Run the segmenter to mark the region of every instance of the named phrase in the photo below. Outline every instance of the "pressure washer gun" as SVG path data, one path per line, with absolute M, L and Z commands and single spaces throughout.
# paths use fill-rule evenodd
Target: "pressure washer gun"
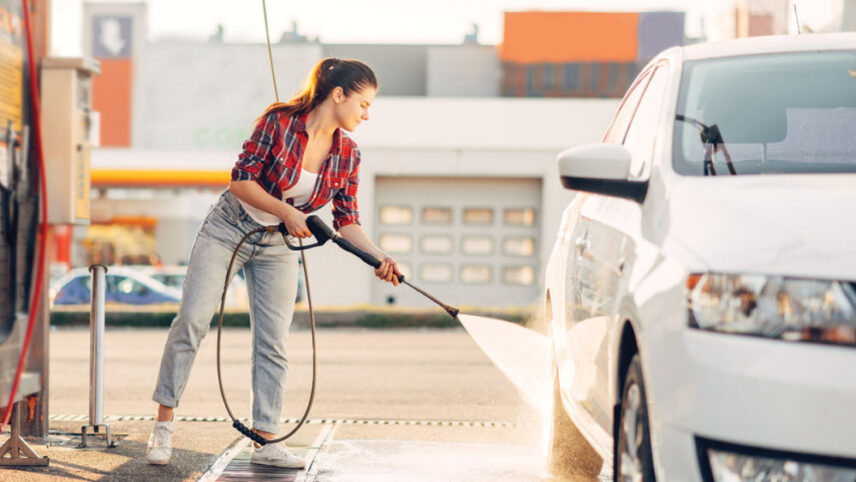
M 298 251 L 321 246 L 330 240 L 341 248 L 353 254 L 369 265 L 377 269 L 382 265 L 382 261 L 362 250 L 333 230 L 315 215 L 311 215 L 306 218 L 306 223 L 308 228 L 316 240 L 316 242 L 312 244 L 304 246 L 296 246 L 289 241 L 288 236 L 288 232 L 283 222 L 277 226 L 277 230 L 282 234 L 288 247 L 293 250 Z M 395 275 L 400 283 L 404 283 L 412 288 L 441 307 L 453 318 L 457 317 L 459 310 L 444 303 L 420 288 L 405 280 L 404 275 Z

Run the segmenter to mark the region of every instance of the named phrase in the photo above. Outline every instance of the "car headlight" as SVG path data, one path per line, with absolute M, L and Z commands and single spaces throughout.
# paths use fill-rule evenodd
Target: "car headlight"
M 856 480 L 856 467 L 853 460 L 830 457 L 788 453 L 751 447 L 734 446 L 697 438 L 701 465 L 704 480 L 716 482 L 732 482 L 777 481 L 786 482 L 831 481 L 847 481 Z
M 699 274 L 688 277 L 688 302 L 690 327 L 726 333 L 753 335 L 792 341 L 804 341 L 856 345 L 856 283 L 788 278 L 776 276 L 719 274 Z

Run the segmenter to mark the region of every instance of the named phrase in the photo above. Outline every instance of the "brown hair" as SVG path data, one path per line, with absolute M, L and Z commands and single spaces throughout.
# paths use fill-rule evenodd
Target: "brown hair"
M 285 102 L 273 102 L 256 121 L 257 124 L 273 112 L 282 112 L 288 116 L 296 114 L 301 115 L 311 111 L 327 98 L 330 93 L 337 87 L 341 87 L 346 96 L 367 87 L 377 88 L 378 84 L 376 77 L 372 69 L 362 62 L 355 60 L 344 60 L 333 58 L 325 58 L 318 62 L 310 72 L 305 81 L 303 88 L 299 91 L 289 100 Z

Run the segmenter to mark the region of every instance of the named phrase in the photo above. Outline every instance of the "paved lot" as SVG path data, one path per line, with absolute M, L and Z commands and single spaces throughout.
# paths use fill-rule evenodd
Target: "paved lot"
M 299 473 L 298 480 L 403 480 L 459 480 L 548 480 L 543 464 L 539 411 L 525 404 L 514 388 L 461 329 L 431 330 L 365 330 L 327 329 L 318 331 L 318 386 L 310 422 L 288 444 L 314 461 L 308 471 Z M 75 448 L 88 410 L 88 330 L 64 329 L 51 332 L 51 446 L 35 444 L 36 451 L 51 458 L 51 468 L 0 471 L 0 480 L 196 480 L 205 475 L 227 448 L 243 441 L 227 422 L 212 421 L 226 416 L 218 391 L 215 367 L 216 330 L 205 339 L 177 415 L 183 419 L 176 424 L 174 460 L 166 468 L 146 465 L 143 453 L 156 406 L 150 401 L 166 329 L 112 329 L 106 335 L 104 409 L 112 429 L 120 440 L 117 448 L 105 449 L 101 440 L 85 451 Z M 224 377 L 232 409 L 246 417 L 249 410 L 249 330 L 227 330 L 223 340 Z M 309 331 L 293 331 L 289 341 L 290 371 L 283 418 L 296 419 L 303 413 L 311 382 L 311 341 Z M 84 421 L 68 419 L 79 415 Z M 133 416 L 150 417 L 134 421 Z

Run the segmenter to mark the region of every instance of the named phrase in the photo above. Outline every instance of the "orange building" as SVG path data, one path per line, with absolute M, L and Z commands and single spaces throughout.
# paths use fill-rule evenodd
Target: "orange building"
M 621 97 L 643 65 L 662 50 L 671 46 L 682 45 L 684 38 L 684 12 L 648 12 L 638 13 L 526 11 L 522 12 L 505 12 L 504 41 L 498 51 L 503 68 L 502 94 L 506 96 L 549 97 Z

